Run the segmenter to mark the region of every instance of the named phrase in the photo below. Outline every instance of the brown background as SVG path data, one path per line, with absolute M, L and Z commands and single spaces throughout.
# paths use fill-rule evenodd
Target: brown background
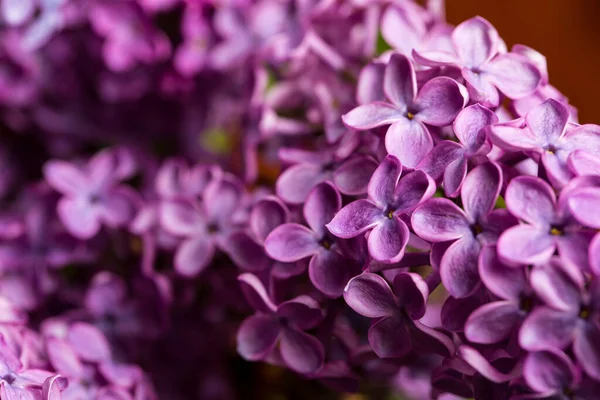
M 509 47 L 517 43 L 527 45 L 541 52 L 547 57 L 550 82 L 569 97 L 570 103 L 579 108 L 579 118 L 582 123 L 600 123 L 600 0 L 446 0 L 446 10 L 448 21 L 455 24 L 477 15 L 484 17 L 494 25 Z

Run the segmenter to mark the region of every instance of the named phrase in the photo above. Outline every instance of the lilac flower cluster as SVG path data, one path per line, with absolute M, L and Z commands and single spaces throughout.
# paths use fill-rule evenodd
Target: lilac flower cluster
M 4 128 L 0 140 L 0 399 L 247 399 L 251 389 L 238 383 L 232 357 L 276 365 L 338 391 L 356 392 L 373 383 L 411 399 L 597 399 L 600 387 L 600 125 L 578 124 L 576 110 L 549 81 L 545 56 L 521 44 L 509 50 L 493 26 L 481 16 L 453 26 L 444 21 L 442 0 L 430 0 L 425 7 L 409 0 L 1 0 L 0 5 L 0 118 Z

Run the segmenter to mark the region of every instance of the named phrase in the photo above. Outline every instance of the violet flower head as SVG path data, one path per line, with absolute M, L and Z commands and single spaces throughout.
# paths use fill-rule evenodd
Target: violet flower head
M 401 178 L 402 166 L 397 157 L 388 154 L 374 173 L 369 183 L 368 190 L 369 198 L 355 201 L 342 208 L 327 226 L 330 232 L 339 238 L 350 238 L 369 232 L 368 243 L 368 249 L 370 254 L 375 260 L 389 262 L 397 262 L 403 257 L 410 233 L 406 223 L 403 219 L 421 203 L 434 195 L 435 184 L 429 176 L 421 171 L 411 172 Z
M 384 92 L 389 102 L 383 102 L 379 101 L 358 106 L 342 117 L 345 124 L 351 128 L 362 130 L 366 130 L 385 125 L 391 124 L 387 131 L 385 142 L 388 153 L 398 157 L 402 164 L 413 169 L 433 147 L 433 140 L 426 124 L 434 126 L 445 126 L 451 124 L 461 109 L 465 106 L 468 97 L 463 86 L 452 79 L 447 77 L 436 77 L 426 83 L 418 90 L 415 72 L 410 60 L 405 56 L 398 54 L 394 54 L 385 70 L 383 85 Z
M 479 103 L 483 106 L 495 108 L 500 104 L 500 92 L 512 99 L 523 97 L 533 93 L 537 88 L 541 80 L 541 75 L 537 68 L 523 56 L 516 54 L 502 52 L 504 45 L 496 30 L 488 21 L 481 17 L 475 17 L 458 25 L 452 33 L 452 43 L 454 47 L 454 54 L 441 51 L 427 51 L 421 52 L 413 51 L 413 56 L 417 63 L 433 67 L 453 65 L 461 68 L 462 75 L 466 82 L 472 101 Z
M 593 233 L 583 228 L 571 215 L 567 207 L 566 195 L 561 195 L 557 201 L 555 193 L 547 183 L 539 178 L 527 176 L 520 176 L 511 181 L 506 190 L 505 199 L 508 210 L 516 217 L 525 222 L 512 227 L 503 233 L 498 240 L 498 251 L 501 257 L 511 263 L 524 264 L 539 264 L 547 262 L 557 249 L 561 257 L 567 261 L 584 268 L 588 266 L 587 248 Z
M 239 276 L 239 280 L 248 303 L 256 310 L 256 314 L 243 321 L 238 332 L 238 351 L 243 358 L 250 360 L 261 360 L 268 356 L 277 346 L 281 356 L 286 365 L 297 372 L 305 374 L 317 372 L 323 366 L 324 356 L 324 350 L 322 345 L 315 337 L 303 332 L 314 327 L 322 320 L 322 313 L 317 302 L 310 297 L 304 295 L 282 303 L 278 305 L 274 304 L 263 285 L 257 277 L 247 272 Z
M 371 273 L 364 273 L 350 280 L 344 291 L 344 299 L 353 310 L 366 317 L 377 319 L 370 328 L 368 335 L 369 342 L 376 354 L 382 358 L 397 358 L 405 356 L 412 350 L 435 352 L 445 356 L 451 355 L 454 351 L 453 341 L 443 333 L 424 325 L 419 321 L 425 314 L 427 300 L 429 292 L 426 282 L 418 275 L 413 273 L 400 273 L 395 277 L 392 290 L 386 281 L 378 275 Z
M 57 206 L 58 215 L 68 231 L 74 236 L 83 239 L 90 239 L 98 233 L 103 225 L 112 228 L 124 226 L 133 218 L 136 199 L 135 193 L 120 183 L 125 178 L 124 171 L 113 153 L 109 151 L 104 151 L 91 158 L 86 165 L 82 166 L 64 161 L 49 161 L 44 168 L 44 175 L 49 185 L 63 195 Z
M 281 225 L 274 229 L 265 240 L 265 248 L 268 255 L 281 262 L 294 262 L 311 256 L 309 264 L 309 276 L 313 284 L 322 292 L 331 297 L 340 297 L 345 286 L 349 279 L 357 273 L 356 263 L 340 254 L 338 239 L 327 230 L 326 226 L 341 207 L 341 195 L 328 181 L 317 185 L 309 195 L 303 208 L 304 219 L 307 221 L 308 227 L 295 223 L 289 223 Z
M 415 210 L 412 216 L 411 223 L 414 230 L 421 238 L 436 243 L 452 241 L 452 244 L 444 251 L 439 267 L 442 282 L 452 296 L 459 298 L 468 296 L 476 290 L 479 283 L 478 262 L 482 245 L 494 244 L 501 232 L 517 222 L 506 210 L 493 210 L 502 185 L 502 172 L 496 164 L 490 162 L 479 166 L 469 173 L 461 189 L 461 195 L 464 211 L 449 200 L 442 198 L 430 199 Z
M 518 126 L 511 122 L 494 126 L 491 130 L 494 140 L 500 147 L 510 150 L 522 150 L 539 154 L 546 173 L 551 183 L 556 187 L 563 187 L 573 175 L 567 164 L 570 153 L 577 150 L 583 150 L 594 156 L 600 156 L 600 126 L 590 124 L 574 127 L 569 126 L 569 111 L 564 105 L 552 99 L 548 99 L 525 115 L 523 122 L 525 126 Z

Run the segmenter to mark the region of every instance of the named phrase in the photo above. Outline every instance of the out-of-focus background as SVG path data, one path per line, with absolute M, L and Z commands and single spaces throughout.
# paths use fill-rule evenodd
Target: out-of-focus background
M 569 98 L 570 103 L 579 109 L 579 119 L 581 123 L 600 123 L 600 0 L 504 0 L 500 1 L 464 0 L 446 0 L 446 10 L 448 21 L 454 25 L 474 16 L 479 15 L 490 21 L 496 28 L 509 47 L 518 43 L 527 45 L 541 52 L 547 57 L 550 82 Z

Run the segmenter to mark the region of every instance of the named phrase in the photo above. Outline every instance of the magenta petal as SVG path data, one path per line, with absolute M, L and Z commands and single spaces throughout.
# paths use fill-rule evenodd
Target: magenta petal
M 236 265 L 242 269 L 248 271 L 260 271 L 265 269 L 271 264 L 271 260 L 266 255 L 262 246 L 258 243 L 247 233 L 243 231 L 235 231 L 228 235 L 221 245 L 222 248 Z
M 479 221 L 493 210 L 502 185 L 502 172 L 499 166 L 491 162 L 489 162 L 478 166 L 469 173 L 465 180 L 461 189 L 461 197 L 465 213 L 470 217 L 472 221 Z
M 74 350 L 82 360 L 90 362 L 97 362 L 110 359 L 111 355 L 110 346 L 105 336 L 99 329 L 92 325 L 79 322 L 74 324 L 69 328 L 68 335 L 68 340 Z
M 68 380 L 66 378 L 59 375 L 54 375 L 54 376 L 47 378 L 44 382 L 42 386 L 42 396 L 43 400 L 62 400 L 61 392 L 66 388 L 68 384 Z
M 563 264 L 559 258 L 554 258 L 543 265 L 538 265 L 534 267 L 530 274 L 530 284 L 539 298 L 547 305 L 555 309 L 567 312 L 578 312 L 582 298 L 581 292 L 583 289 L 583 277 L 578 268 L 571 271 L 569 267 Z
M 371 232 L 368 239 L 368 247 L 370 255 L 377 261 L 387 261 L 392 262 L 399 261 L 402 257 L 409 238 L 410 233 L 405 223 L 397 217 L 383 218 L 379 224 L 377 224 Z
M 286 262 L 293 262 L 310 256 L 314 254 L 319 250 L 320 246 L 318 242 L 319 239 L 313 231 L 301 225 L 294 223 L 288 223 L 278 227 L 271 232 L 265 240 L 265 250 L 269 256 L 279 261 Z
M 478 103 L 485 107 L 496 108 L 500 102 L 500 95 L 496 87 L 490 81 L 489 76 L 485 73 L 477 73 L 467 68 L 463 68 L 461 73 L 466 83 L 469 96 L 471 102 Z
M 510 262 L 520 264 L 536 264 L 545 262 L 551 257 L 555 250 L 555 245 L 553 237 L 547 232 L 535 227 L 527 225 L 517 225 L 504 232 L 500 237 L 497 243 L 498 252 L 502 258 Z
M 413 49 L 412 54 L 413 57 L 417 63 L 422 65 L 435 67 L 437 66 L 460 65 L 460 60 L 454 55 L 449 52 L 445 51 L 417 51 Z
M 554 310 L 547 307 L 538 307 L 528 316 L 521 327 L 519 334 L 519 343 L 525 350 L 534 351 L 549 349 L 562 349 L 569 345 L 572 341 L 574 336 L 577 319 L 577 314 L 563 312 Z
M 341 209 L 327 226 L 331 233 L 338 237 L 345 238 L 351 238 L 359 235 L 376 226 L 383 218 L 383 210 L 368 200 L 361 199 L 351 203 Z
M 429 289 L 422 277 L 415 273 L 402 272 L 398 274 L 394 279 L 393 285 L 398 301 L 398 305 L 405 308 L 410 318 L 414 320 L 420 319 L 425 315 L 426 305 L 429 295 Z
M 344 291 L 344 299 L 351 308 L 358 313 L 364 316 L 372 318 L 376 318 L 393 315 L 397 308 L 396 300 L 391 289 L 385 280 L 379 275 L 372 273 L 363 273 L 349 281 Z
M 478 67 L 491 59 L 496 53 L 499 45 L 500 39 L 497 31 L 488 21 L 481 17 L 474 17 L 458 25 L 454 30 L 452 34 L 452 41 L 456 51 L 462 62 L 469 67 Z
M 83 365 L 79 358 L 70 345 L 65 341 L 61 339 L 51 337 L 47 339 L 46 351 L 47 351 L 49 360 L 53 368 L 60 373 L 72 378 L 79 378 L 83 377 Z
M 588 252 L 590 265 L 591 269 L 595 274 L 600 275 L 600 234 L 596 234 L 590 243 Z
M 434 181 L 425 172 L 418 170 L 409 173 L 400 179 L 394 193 L 394 197 L 393 204 L 396 209 L 394 214 L 407 214 L 415 209 L 420 204 L 432 197 L 434 195 L 436 186 Z
M 380 126 L 390 124 L 404 118 L 402 111 L 390 104 L 382 102 L 375 102 L 359 106 L 342 116 L 342 120 L 348 127 L 360 130 L 365 130 L 374 128 Z
M 98 213 L 96 207 L 92 207 L 87 201 L 79 197 L 74 198 L 64 197 L 59 200 L 57 208 L 57 212 L 62 222 L 70 233 L 74 236 L 80 239 L 90 239 L 98 233 L 101 227 Z
M 421 89 L 416 97 L 415 102 L 419 110 L 416 116 L 420 121 L 435 126 L 445 126 L 451 124 L 462 109 L 465 106 L 468 96 L 465 88 L 453 79 L 446 77 L 436 77 L 426 83 Z
M 478 104 L 476 104 L 471 106 L 467 107 L 458 114 L 453 124 L 453 129 L 460 142 L 467 148 L 471 150 L 474 150 L 482 145 L 483 140 L 485 140 L 486 134 L 482 130 L 487 127 L 498 122 L 498 118 L 494 112 Z
M 524 117 L 530 130 L 538 139 L 539 143 L 543 146 L 555 143 L 563 133 L 569 118 L 569 113 L 566 107 L 560 103 L 552 99 L 548 99 L 543 103 L 533 109 Z
M 499 301 L 497 302 L 489 303 L 479 308 L 473 313 L 469 317 L 465 325 L 465 334 L 468 340 L 475 343 L 490 344 L 497 343 L 509 337 L 515 330 L 524 315 L 518 308 L 518 304 L 512 301 Z
M 252 361 L 260 360 L 267 356 L 275 346 L 280 333 L 280 328 L 277 319 L 271 316 L 257 314 L 244 320 L 241 324 L 237 334 L 237 351 L 244 359 Z
M 588 322 L 579 330 L 575 336 L 573 347 L 573 350 L 579 362 L 587 374 L 595 380 L 600 380 L 600 330 L 597 323 L 592 322 Z
M 416 169 L 422 170 L 434 179 L 437 180 L 441 178 L 449 164 L 462 157 L 464 147 L 453 141 L 446 140 L 437 144 L 423 159 L 417 166 Z
M 387 97 L 393 104 L 399 108 L 411 106 L 417 90 L 417 84 L 414 70 L 410 60 L 404 55 L 396 53 L 392 55 L 385 70 L 383 83 L 384 91 Z
M 398 159 L 398 158 L 393 155 L 387 155 L 374 172 L 368 184 L 368 192 L 370 199 L 374 201 L 381 208 L 385 207 L 392 201 L 394 192 L 402 171 L 402 165 Z
M 320 165 L 310 164 L 298 164 L 289 168 L 282 173 L 277 180 L 276 185 L 276 194 L 286 202 L 292 204 L 302 204 L 314 186 L 320 182 L 327 179 L 327 176 Z
M 485 72 L 488 76 L 488 79 L 503 93 L 508 97 L 512 99 L 522 98 L 535 92 L 541 80 L 541 75 L 538 69 L 524 58 L 513 54 L 504 54 L 496 56 L 485 68 Z
M 528 176 L 520 176 L 512 180 L 509 184 L 506 190 L 505 199 L 507 207 L 512 214 L 521 219 L 532 224 L 548 226 L 554 222 L 556 198 L 555 194 L 551 187 L 544 181 L 539 178 Z
M 470 225 L 466 214 L 450 200 L 441 198 L 435 198 L 429 200 L 418 207 L 411 216 L 411 224 L 415 232 L 423 239 L 433 242 L 442 242 L 457 239 L 470 234 Z
M 268 235 L 268 234 L 278 226 L 288 222 L 289 218 L 289 211 L 282 201 L 274 196 L 270 196 L 256 203 L 251 212 L 249 224 L 252 231 L 262 242 Z
M 125 189 L 120 190 L 114 190 L 102 199 L 102 206 L 99 210 L 99 214 L 107 226 L 115 228 L 122 226 L 129 222 L 133 217 L 135 212 L 132 200 L 135 198 L 136 193 Z
M 214 254 L 215 248 L 214 244 L 211 238 L 206 236 L 197 236 L 186 240 L 181 243 L 176 251 L 174 261 L 175 267 L 178 273 L 186 277 L 194 277 L 203 271 L 209 264 Z
M 385 146 L 388 153 L 397 157 L 403 165 L 409 168 L 415 168 L 433 147 L 433 141 L 428 130 L 420 121 L 403 118 L 394 123 L 388 128 L 385 139 Z
M 229 220 L 234 212 L 236 212 L 244 194 L 242 183 L 234 175 L 226 174 L 216 181 L 208 185 L 204 193 L 204 206 L 209 220 L 214 221 Z
M 435 353 L 440 355 L 443 357 L 452 357 L 455 352 L 455 347 L 451 338 L 444 333 L 429 327 L 423 324 L 419 321 L 413 321 L 408 324 L 412 348 L 416 351 L 424 353 Z
M 600 229 L 600 188 L 590 187 L 578 189 L 569 194 L 568 199 L 568 204 L 572 215 L 583 225 L 597 229 Z
M 264 285 L 256 275 L 249 273 L 243 273 L 238 278 L 244 296 L 250 305 L 256 310 L 265 313 L 274 313 L 277 308 L 271 299 Z
M 206 223 L 205 218 L 195 206 L 190 201 L 168 201 L 161 204 L 159 212 L 161 224 L 167 231 L 175 235 L 188 236 L 196 234 L 205 230 Z
M 463 345 L 458 348 L 458 354 L 465 362 L 490 381 L 497 383 L 507 382 L 521 375 L 521 369 L 517 366 L 507 373 L 502 373 L 492 366 L 489 360 L 484 357 L 476 350 L 469 346 Z
M 501 147 L 501 148 L 509 150 L 518 150 L 539 149 L 543 144 L 537 136 L 526 127 L 516 126 L 510 122 L 508 123 L 495 125 L 490 128 L 491 135 L 490 136 L 493 142 Z
M 333 180 L 334 183 L 341 193 L 348 195 L 358 195 L 365 194 L 370 180 L 378 165 L 377 161 L 368 156 L 359 155 L 346 161 L 334 171 Z
M 310 280 L 316 288 L 329 297 L 334 298 L 340 297 L 343 293 L 345 286 L 352 277 L 356 275 L 356 268 L 354 268 L 352 261 L 343 257 L 336 252 L 331 250 L 323 250 L 314 255 L 310 260 L 308 272 Z
M 523 367 L 523 375 L 528 385 L 534 390 L 540 393 L 546 393 L 556 391 L 560 391 L 573 385 L 576 373 L 574 365 L 567 355 L 560 351 L 553 350 L 551 351 L 543 351 L 530 353 L 525 360 Z
M 280 304 L 277 310 L 277 316 L 284 319 L 290 326 L 297 329 L 306 330 L 314 328 L 323 319 L 323 313 L 318 302 L 308 295 L 302 295 Z
M 447 249 L 442 258 L 440 268 L 440 274 L 443 284 L 451 295 L 457 298 L 467 297 L 474 292 L 480 281 L 478 271 L 478 259 L 481 246 L 477 240 L 469 236 L 460 239 L 455 242 Z
M 383 79 L 385 68 L 385 63 L 375 61 L 366 65 L 360 72 L 357 84 L 356 95 L 356 102 L 362 105 L 379 101 L 385 101 L 385 95 L 383 91 Z
M 46 181 L 56 190 L 57 190 L 64 194 L 70 194 L 75 195 L 80 193 L 90 187 L 90 184 L 82 171 L 70 163 L 63 161 L 49 161 L 44 166 L 43 170 Z
M 449 164 L 444 172 L 443 179 L 444 189 L 444 193 L 449 197 L 453 198 L 458 196 L 463 183 L 466 177 L 468 167 L 467 163 L 467 159 L 463 156 L 454 160 Z
M 324 182 L 317 185 L 308 196 L 303 208 L 303 214 L 308 225 L 317 235 L 322 236 L 326 233 L 325 225 L 330 222 L 336 213 L 340 210 L 342 201 L 340 194 L 334 186 L 327 182 Z
M 369 342 L 375 353 L 381 358 L 399 358 L 409 353 L 412 347 L 408 330 L 403 319 L 394 317 L 385 317 L 374 323 L 369 330 L 368 335 Z
M 585 150 L 576 150 L 569 155 L 568 162 L 569 167 L 577 176 L 596 175 L 600 175 L 600 157 L 597 156 Z
M 479 264 L 479 271 L 480 277 L 485 286 L 494 294 L 499 297 L 506 300 L 518 300 L 528 286 L 527 276 L 523 266 L 513 268 L 501 262 L 494 246 L 486 246 L 480 251 Z
M 280 347 L 281 356 L 288 367 L 297 372 L 305 374 L 317 372 L 323 366 L 324 358 L 324 350 L 322 344 L 313 336 L 297 330 L 288 328 L 284 330 L 281 338 Z

